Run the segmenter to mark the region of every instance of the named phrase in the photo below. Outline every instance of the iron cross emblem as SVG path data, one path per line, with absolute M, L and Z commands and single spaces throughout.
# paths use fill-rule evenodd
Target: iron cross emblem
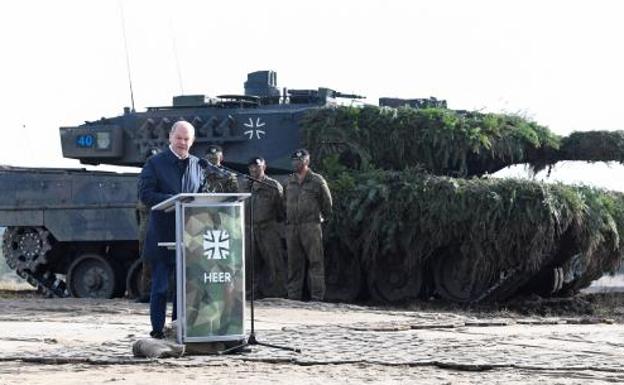
M 204 249 L 204 255 L 209 259 L 219 260 L 220 259 L 225 259 L 229 256 L 230 248 L 230 237 L 228 232 L 224 230 L 208 230 L 204 235 L 203 247 Z
M 250 129 L 245 131 L 244 130 L 244 134 L 249 136 L 249 140 L 252 140 L 255 134 L 256 139 L 260 140 L 262 136 L 266 135 L 266 131 L 259 129 L 266 125 L 266 123 L 261 121 L 261 117 L 257 117 L 254 122 L 253 118 L 250 117 L 247 123 L 242 124 L 246 127 Z

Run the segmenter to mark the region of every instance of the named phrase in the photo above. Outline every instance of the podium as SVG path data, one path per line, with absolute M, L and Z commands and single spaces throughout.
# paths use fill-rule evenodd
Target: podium
M 175 242 L 159 242 L 159 246 L 175 249 L 176 255 L 176 291 L 177 307 L 176 340 L 178 344 L 198 342 L 239 341 L 245 339 L 245 278 L 244 253 L 245 249 L 244 200 L 250 197 L 249 193 L 183 193 L 172 197 L 152 207 L 152 210 L 161 210 L 165 212 L 175 212 Z

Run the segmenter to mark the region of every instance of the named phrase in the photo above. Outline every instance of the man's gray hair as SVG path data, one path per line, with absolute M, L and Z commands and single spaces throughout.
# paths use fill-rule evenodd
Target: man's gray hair
M 181 120 L 176 122 L 172 125 L 170 132 L 170 134 L 174 133 L 178 127 L 187 127 L 191 133 L 194 138 L 195 136 L 195 130 L 194 126 L 190 123 L 186 121 Z

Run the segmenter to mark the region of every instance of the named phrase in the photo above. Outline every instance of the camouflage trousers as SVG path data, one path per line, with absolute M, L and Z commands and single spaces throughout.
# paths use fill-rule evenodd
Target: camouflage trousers
M 307 279 L 308 286 L 312 300 L 323 300 L 325 295 L 324 252 L 323 254 L 322 231 L 320 223 L 302 223 L 304 224 L 288 225 L 286 233 L 288 256 L 288 299 L 301 300 L 303 295 L 304 279 Z M 308 268 L 306 278 L 306 263 Z
M 255 275 L 254 284 L 254 290 L 256 298 L 267 297 L 285 297 L 287 292 L 286 289 L 286 258 L 279 227 L 275 220 L 263 223 L 254 225 L 254 251 L 253 266 Z M 251 290 L 251 260 L 247 260 L 247 287 Z M 250 254 L 250 249 L 248 248 L 248 257 Z

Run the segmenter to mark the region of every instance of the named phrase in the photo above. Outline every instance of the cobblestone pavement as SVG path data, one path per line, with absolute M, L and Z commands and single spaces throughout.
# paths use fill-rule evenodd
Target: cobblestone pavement
M 525 318 L 512 314 L 478 316 L 464 313 L 387 310 L 350 305 L 293 302 L 285 300 L 264 300 L 256 303 L 256 336 L 258 341 L 303 349 L 300 354 L 258 345 L 251 346 L 245 353 L 233 355 L 187 356 L 177 359 L 146 360 L 132 357 L 131 346 L 135 340 L 145 337 L 149 327 L 147 306 L 123 301 L 67 299 L 29 299 L 25 300 L 0 300 L 0 385 L 16 383 L 80 383 L 86 379 L 96 382 L 124 381 L 128 383 L 157 383 L 171 374 L 183 379 L 182 383 L 194 383 L 210 372 L 210 382 L 243 383 L 251 375 L 261 374 L 261 378 L 253 383 L 392 383 L 475 383 L 583 383 L 624 382 L 624 328 L 608 319 L 590 318 Z

